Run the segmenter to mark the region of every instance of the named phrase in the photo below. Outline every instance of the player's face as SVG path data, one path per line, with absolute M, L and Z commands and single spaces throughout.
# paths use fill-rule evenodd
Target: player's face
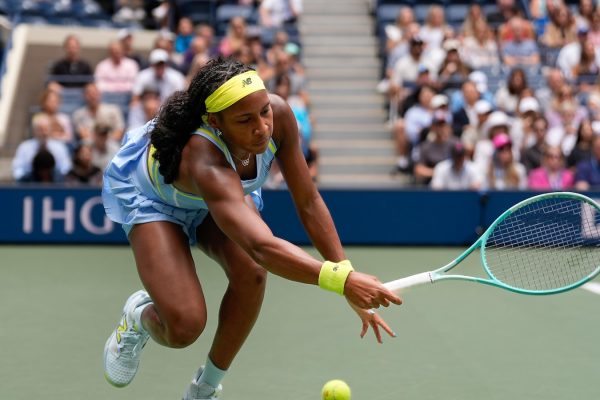
M 273 132 L 273 115 L 268 94 L 266 90 L 260 90 L 247 96 L 220 113 L 220 117 L 216 119 L 218 130 L 219 128 L 228 142 L 248 152 L 256 154 L 263 153 L 267 148 Z

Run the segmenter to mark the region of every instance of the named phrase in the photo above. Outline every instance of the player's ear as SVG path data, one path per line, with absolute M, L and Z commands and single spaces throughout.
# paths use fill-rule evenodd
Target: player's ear
M 219 120 L 216 115 L 216 113 L 208 113 L 208 115 L 207 119 L 208 123 L 211 127 L 216 129 L 220 131 L 221 130 L 220 127 Z

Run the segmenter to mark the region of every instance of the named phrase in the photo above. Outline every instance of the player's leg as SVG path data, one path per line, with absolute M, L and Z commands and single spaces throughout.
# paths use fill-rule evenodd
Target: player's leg
M 219 383 L 225 372 L 229 367 L 248 336 L 258 316 L 263 300 L 266 281 L 266 271 L 252 260 L 244 250 L 228 238 L 218 227 L 209 215 L 197 229 L 198 246 L 208 255 L 219 263 L 226 273 L 229 283 L 221 304 L 218 327 L 213 342 L 205 370 L 201 369 L 195 376 L 192 383 L 184 396 L 185 400 L 191 399 L 212 398 L 205 395 L 218 387 Z
M 154 222 L 135 226 L 129 236 L 140 278 L 152 300 L 152 304 L 145 308 L 141 316 L 142 325 L 154 340 L 160 344 L 175 348 L 185 347 L 193 343 L 203 331 L 206 323 L 206 307 L 203 292 L 196 272 L 187 237 L 179 225 L 168 222 Z
M 206 310 L 202 290 L 196 273 L 187 238 L 179 226 L 169 222 L 152 222 L 135 226 L 129 236 L 141 280 L 148 292 L 138 291 L 128 299 L 123 311 L 123 316 L 117 328 L 112 334 L 106 344 L 104 353 L 105 373 L 107 380 L 115 386 L 124 386 L 130 383 L 137 371 L 141 351 L 150 334 L 158 343 L 172 347 L 184 347 L 194 342 L 204 328 L 206 320 Z

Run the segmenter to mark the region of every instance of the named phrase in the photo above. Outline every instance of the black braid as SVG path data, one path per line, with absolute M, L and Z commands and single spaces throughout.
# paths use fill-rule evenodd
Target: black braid
M 206 112 L 205 99 L 227 80 L 234 76 L 250 70 L 251 68 L 232 59 L 217 58 L 208 62 L 205 66 L 201 68 L 191 82 L 187 90 L 174 93 L 161 108 L 154 128 L 150 134 L 151 143 L 155 148 L 154 158 L 159 161 L 159 171 L 163 176 L 165 183 L 171 183 L 177 179 L 183 149 L 193 132 L 203 124 L 202 117 Z

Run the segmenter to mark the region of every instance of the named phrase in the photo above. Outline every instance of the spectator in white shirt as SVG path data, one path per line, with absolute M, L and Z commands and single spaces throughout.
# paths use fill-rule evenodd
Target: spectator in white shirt
M 154 49 L 150 54 L 149 59 L 150 67 L 143 70 L 138 74 L 133 87 L 131 104 L 132 106 L 138 103 L 141 95 L 145 88 L 153 86 L 157 88 L 160 94 L 161 102 L 163 102 L 172 94 L 176 91 L 185 89 L 185 77 L 178 71 L 168 66 L 169 54 L 163 49 Z
M 72 164 L 68 148 L 64 142 L 51 138 L 51 122 L 49 118 L 43 114 L 39 114 L 34 117 L 32 122 L 33 138 L 23 141 L 17 148 L 12 164 L 12 174 L 15 181 L 24 182 L 37 180 L 33 173 L 33 163 L 34 159 L 41 149 L 46 150 L 54 157 L 54 181 L 59 181 L 71 170 Z
M 466 150 L 464 145 L 459 141 L 455 142 L 451 150 L 451 158 L 439 162 L 434 168 L 431 184 L 431 189 L 442 190 L 476 190 L 480 188 L 481 184 L 481 180 L 477 170 L 472 161 L 466 159 Z

